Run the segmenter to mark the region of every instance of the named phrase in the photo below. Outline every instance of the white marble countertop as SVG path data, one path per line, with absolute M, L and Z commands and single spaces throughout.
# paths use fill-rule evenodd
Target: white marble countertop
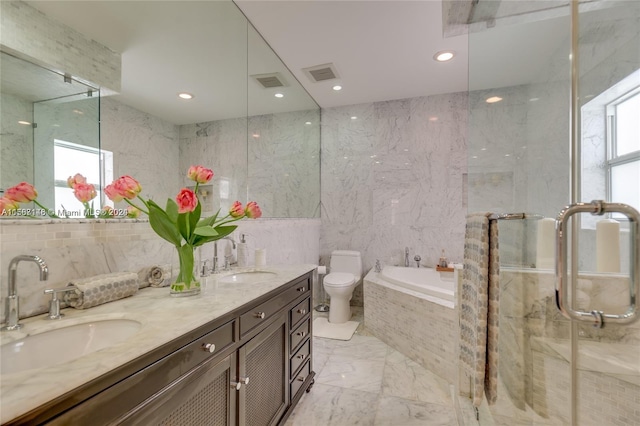
M 87 310 L 63 309 L 65 317 L 58 321 L 47 321 L 44 314 L 21 321 L 23 328 L 17 331 L 1 331 L 0 343 L 4 344 L 52 329 L 93 321 L 112 319 L 130 319 L 142 323 L 139 331 L 127 339 L 110 347 L 60 365 L 0 375 L 0 421 L 4 423 L 33 409 L 161 346 L 211 321 L 232 311 L 314 269 L 316 265 L 283 265 L 258 269 L 277 273 L 276 277 L 256 284 L 223 284 L 217 282 L 217 278 L 242 271 L 255 270 L 255 268 L 238 269 L 231 272 L 212 276 L 198 296 L 175 298 L 169 296 L 169 288 L 144 288 L 131 297 L 94 307 Z

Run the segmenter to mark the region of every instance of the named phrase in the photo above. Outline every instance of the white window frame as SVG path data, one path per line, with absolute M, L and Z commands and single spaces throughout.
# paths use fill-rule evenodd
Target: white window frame
M 100 204 L 96 208 L 109 204 L 113 207 L 112 202 L 105 197 L 104 190 L 105 182 L 111 182 L 113 179 L 113 154 L 112 152 L 84 145 L 74 143 L 58 139 L 54 139 L 54 146 L 90 153 L 98 155 L 100 171 L 100 182 L 91 182 L 95 187 L 99 195 Z M 61 180 L 54 180 L 54 187 L 68 188 L 68 182 Z
M 606 105 L 606 124 L 607 128 L 606 133 L 607 142 L 606 165 L 606 180 L 607 200 L 612 202 L 612 170 L 617 166 L 636 162 L 640 163 L 640 149 L 620 156 L 616 155 L 617 149 L 616 145 L 617 141 L 616 122 L 616 109 L 618 105 L 636 96 L 640 96 L 640 85 L 632 90 L 623 95 Z M 627 217 L 621 214 L 614 214 L 615 220 L 628 220 Z M 636 208 L 640 208 L 640 206 L 633 206 Z

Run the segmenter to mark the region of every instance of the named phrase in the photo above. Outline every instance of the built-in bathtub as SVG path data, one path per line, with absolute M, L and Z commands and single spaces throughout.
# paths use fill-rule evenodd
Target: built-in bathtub
M 428 268 L 410 268 L 387 266 L 379 273 L 371 270 L 363 280 L 365 327 L 374 335 L 397 350 L 453 384 L 457 373 L 457 354 L 456 345 L 458 332 L 457 323 L 456 295 L 458 274 L 453 272 L 441 272 Z
M 380 275 L 382 279 L 394 287 L 397 287 L 415 292 L 420 297 L 430 296 L 429 300 L 447 307 L 454 308 L 456 287 L 453 272 L 439 272 L 431 268 L 414 268 L 390 266 L 385 266 Z

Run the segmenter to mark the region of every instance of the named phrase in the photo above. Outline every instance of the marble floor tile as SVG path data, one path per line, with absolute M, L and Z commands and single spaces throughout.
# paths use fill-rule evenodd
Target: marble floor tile
M 375 419 L 374 425 L 379 426 L 453 426 L 458 424 L 452 406 L 411 401 L 402 398 L 388 397 L 382 396 L 379 401 Z
M 440 404 L 453 405 L 449 383 L 426 369 L 397 351 L 393 350 L 387 355 L 383 378 L 382 393 L 385 396 L 398 397 L 411 400 L 425 402 Z
M 361 425 L 366 426 L 374 424 L 375 408 L 378 398 L 377 394 L 321 384 L 316 382 L 310 392 L 304 395 L 285 424 L 285 426 L 340 426 Z
M 329 357 L 329 354 L 322 351 L 314 351 L 313 356 L 313 371 L 317 374 L 315 375 L 319 375 L 326 364 L 327 361 Z
M 316 377 L 316 383 L 320 383 L 345 388 L 376 393 L 380 393 L 384 368 L 385 360 L 371 360 L 341 355 L 330 355 L 320 374 Z

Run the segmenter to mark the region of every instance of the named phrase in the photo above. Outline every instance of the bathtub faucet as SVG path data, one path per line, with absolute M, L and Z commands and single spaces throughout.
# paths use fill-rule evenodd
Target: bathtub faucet
M 416 255 L 414 258 L 415 263 L 416 261 L 416 268 L 420 268 L 420 264 L 421 258 L 419 255 Z
M 407 247 L 405 247 L 405 265 L 403 266 L 408 267 L 410 266 L 409 253 L 409 248 Z

